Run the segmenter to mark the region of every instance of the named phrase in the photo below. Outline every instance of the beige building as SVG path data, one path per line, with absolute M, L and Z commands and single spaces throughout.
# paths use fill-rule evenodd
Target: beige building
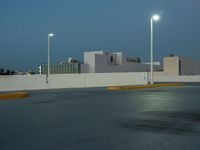
M 192 59 L 192 58 L 181 57 L 177 56 L 174 56 L 170 57 L 164 57 L 163 64 L 163 72 L 155 72 L 155 75 L 200 75 L 200 61 Z

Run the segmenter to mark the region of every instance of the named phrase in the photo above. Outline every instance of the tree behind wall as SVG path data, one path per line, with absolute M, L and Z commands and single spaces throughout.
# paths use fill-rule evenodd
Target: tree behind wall
M 10 75 L 10 70 L 7 70 L 6 75 Z
M 5 72 L 3 68 L 0 68 L 0 75 L 14 75 L 15 73 L 15 71 L 13 70 L 11 71 L 7 69 L 6 72 Z
M 3 75 L 4 73 L 4 69 L 2 67 L 0 70 L 0 75 Z

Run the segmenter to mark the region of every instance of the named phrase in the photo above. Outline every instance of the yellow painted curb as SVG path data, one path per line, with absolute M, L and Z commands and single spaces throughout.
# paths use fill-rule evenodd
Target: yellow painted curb
M 128 86 L 115 86 L 107 87 L 108 90 L 124 90 L 139 89 L 154 88 L 160 87 L 175 86 L 182 86 L 185 84 L 181 83 L 169 83 L 165 84 L 160 84 L 146 85 L 142 85 Z
M 29 95 L 25 92 L 16 92 L 14 93 L 8 93 L 0 94 L 0 100 L 9 99 L 15 99 L 29 97 Z

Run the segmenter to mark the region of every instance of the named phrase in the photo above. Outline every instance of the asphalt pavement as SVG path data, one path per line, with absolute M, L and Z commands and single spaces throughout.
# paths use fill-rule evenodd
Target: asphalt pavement
M 0 101 L 0 150 L 134 150 L 200 150 L 200 85 L 188 85 L 178 87 L 164 87 L 149 89 L 133 90 L 109 91 L 104 88 L 90 89 L 82 89 L 34 91 L 29 91 L 30 97 L 22 99 Z

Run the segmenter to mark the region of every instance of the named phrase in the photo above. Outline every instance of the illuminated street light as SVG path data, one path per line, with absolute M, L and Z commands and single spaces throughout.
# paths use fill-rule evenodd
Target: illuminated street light
M 152 17 L 154 21 L 158 21 L 160 18 L 160 16 L 159 15 L 156 15 L 152 16 Z
M 153 84 L 154 84 L 153 69 L 153 24 L 154 20 L 155 22 L 159 20 L 160 18 L 160 16 L 158 15 L 153 15 L 151 18 L 151 31 L 150 44 L 150 48 L 151 46 L 150 51 L 150 62 L 151 60 L 150 67 L 150 73 L 151 71 L 150 79 L 150 83 Z

